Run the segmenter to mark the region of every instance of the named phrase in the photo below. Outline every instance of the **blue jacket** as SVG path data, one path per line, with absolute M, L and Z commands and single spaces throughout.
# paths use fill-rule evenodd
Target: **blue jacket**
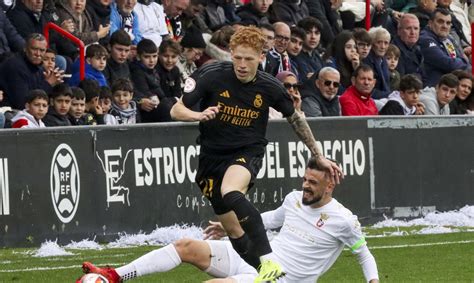
M 294 59 L 296 64 L 299 76 L 299 80 L 302 82 L 308 80 L 307 73 L 318 73 L 320 69 L 325 65 L 323 61 L 318 50 L 314 50 L 311 54 L 306 52 L 302 50 Z
M 394 38 L 392 43 L 400 49 L 400 56 L 398 64 L 396 69 L 400 73 L 400 77 L 406 74 L 413 74 L 417 75 L 421 80 L 424 76 L 424 57 L 421 51 L 420 47 L 418 43 L 412 47 L 408 47 L 398 36 Z
M 451 58 L 443 44 L 441 39 L 430 30 L 428 26 L 420 34 L 419 44 L 424 57 L 424 63 L 425 75 L 423 78 L 423 83 L 425 87 L 427 86 L 431 87 L 437 85 L 441 76 L 457 69 L 470 70 L 471 66 L 461 50 L 456 45 L 456 58 Z
M 117 5 L 114 1 L 111 5 L 110 27 L 109 35 L 110 33 L 110 35 L 114 33 L 116 31 L 122 29 L 122 18 L 119 13 L 117 6 Z M 142 39 L 143 38 L 141 33 L 139 30 L 138 16 L 137 15 L 134 11 L 132 11 L 133 19 L 132 29 L 132 33 L 134 37 L 132 41 L 132 45 L 137 45 Z
M 387 62 L 385 58 L 381 58 L 377 56 L 373 50 L 372 50 L 367 57 L 362 61 L 366 64 L 371 67 L 374 71 L 374 75 L 376 80 L 376 83 L 372 95 L 372 99 L 377 99 L 386 98 L 391 93 L 390 86 L 390 74 Z
M 106 86 L 108 85 L 104 75 L 102 72 L 95 69 L 89 64 L 85 62 L 85 79 L 92 79 L 97 81 L 102 88 L 102 86 Z M 68 83 L 71 86 L 78 86 L 80 82 L 80 75 L 79 60 L 76 60 L 73 65 L 72 68 L 72 76 Z

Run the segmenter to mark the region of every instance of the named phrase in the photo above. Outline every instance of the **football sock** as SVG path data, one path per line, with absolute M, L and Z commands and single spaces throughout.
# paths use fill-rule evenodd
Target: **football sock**
M 251 241 L 250 246 L 255 256 L 260 256 L 268 254 L 272 252 L 266 233 L 261 216 L 257 209 L 249 202 L 241 192 L 237 191 L 231 191 L 224 196 L 223 199 L 224 203 L 235 212 L 242 228 L 246 233 Z
M 165 272 L 170 270 L 180 265 L 182 261 L 177 252 L 173 243 L 166 246 L 148 253 L 126 265 L 116 269 L 116 271 L 121 277 L 123 281 L 131 279 L 135 277 L 143 276 L 152 273 L 161 272 Z
M 248 237 L 246 233 L 242 236 L 242 237 L 234 239 L 229 237 L 229 239 L 234 249 L 240 256 L 243 259 L 249 264 L 255 268 L 257 269 L 260 263 L 258 256 L 256 256 L 253 252 L 249 250 L 249 246 L 250 242 Z

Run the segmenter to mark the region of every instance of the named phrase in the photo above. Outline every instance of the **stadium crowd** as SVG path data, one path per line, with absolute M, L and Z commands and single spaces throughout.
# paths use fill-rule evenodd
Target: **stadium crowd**
M 169 111 L 182 95 L 188 77 L 200 67 L 211 62 L 232 60 L 229 42 L 233 33 L 243 26 L 253 25 L 259 27 L 266 38 L 265 55 L 259 69 L 275 76 L 289 92 L 290 96 L 307 117 L 328 116 L 389 115 L 472 115 L 474 111 L 471 69 L 471 21 L 474 17 L 474 7 L 466 0 L 371 0 L 371 29 L 365 30 L 365 1 L 349 0 L 156 0 L 0 0 L 0 126 L 7 128 L 108 124 L 112 125 L 172 121 Z M 47 22 L 52 22 L 79 38 L 87 45 L 86 54 L 85 79 L 81 81 L 79 74 L 79 48 L 57 33 L 52 32 L 48 43 L 42 32 Z M 281 113 L 272 111 L 269 118 L 281 118 Z

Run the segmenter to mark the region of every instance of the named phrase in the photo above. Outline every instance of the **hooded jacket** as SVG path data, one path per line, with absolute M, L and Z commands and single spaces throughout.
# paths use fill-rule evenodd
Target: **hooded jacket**
M 12 128 L 42 128 L 46 127 L 42 120 L 37 120 L 29 113 L 25 110 L 22 110 L 17 113 L 12 119 Z
M 414 115 L 416 111 L 416 107 L 408 107 L 403 100 L 400 95 L 400 91 L 394 91 L 388 96 L 388 100 L 384 106 L 380 111 L 379 114 L 382 115 Z

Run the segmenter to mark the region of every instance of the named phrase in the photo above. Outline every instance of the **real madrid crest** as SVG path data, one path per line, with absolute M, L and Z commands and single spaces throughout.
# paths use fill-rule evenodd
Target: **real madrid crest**
M 258 94 L 255 96 L 254 105 L 256 108 L 260 108 L 262 106 L 263 102 L 263 100 L 260 94 Z

